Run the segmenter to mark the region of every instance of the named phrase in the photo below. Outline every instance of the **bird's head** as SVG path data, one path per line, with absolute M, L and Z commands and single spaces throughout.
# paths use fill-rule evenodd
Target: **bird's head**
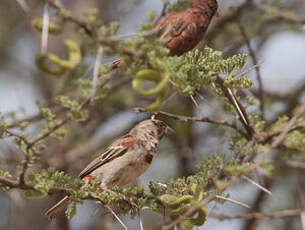
M 130 134 L 141 139 L 145 138 L 146 135 L 160 139 L 165 135 L 167 135 L 173 132 L 173 129 L 170 127 L 164 122 L 160 120 L 154 119 L 148 119 L 150 120 L 145 120 L 136 125 L 130 132 Z

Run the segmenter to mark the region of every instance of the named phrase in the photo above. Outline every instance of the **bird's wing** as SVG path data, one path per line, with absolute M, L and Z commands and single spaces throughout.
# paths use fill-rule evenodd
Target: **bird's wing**
M 155 27 L 155 31 L 156 31 L 158 36 L 163 39 L 167 39 L 170 40 L 174 37 L 176 37 L 180 35 L 184 29 L 188 26 L 188 22 L 185 20 L 184 19 L 184 15 L 181 13 L 177 13 L 168 16 Z
M 193 9 L 189 9 L 178 13 L 172 14 L 167 17 L 155 27 L 157 34 L 162 38 L 168 40 L 167 47 L 170 51 L 170 55 L 180 55 L 194 48 L 202 39 L 206 29 L 207 29 L 209 22 L 209 18 L 204 14 L 199 14 Z
M 128 151 L 129 147 L 135 143 L 135 139 L 133 136 L 127 135 L 115 142 L 110 146 L 107 148 L 105 152 L 95 159 L 84 168 L 79 175 L 80 178 L 84 178 L 98 168 L 105 164 L 106 164 L 114 159 L 122 156 Z

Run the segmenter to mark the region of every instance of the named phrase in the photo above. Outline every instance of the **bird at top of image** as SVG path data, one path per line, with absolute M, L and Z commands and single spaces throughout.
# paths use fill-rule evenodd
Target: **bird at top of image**
M 213 17 L 216 13 L 218 8 L 217 0 L 193 0 L 189 7 L 182 11 L 175 13 L 168 14 L 162 21 L 155 26 L 154 30 L 160 38 L 167 39 L 167 47 L 170 51 L 169 55 L 173 56 L 176 55 L 181 55 L 193 49 L 204 37 L 206 31 Z M 123 61 L 122 59 L 118 59 L 112 63 L 112 69 L 115 69 L 121 65 Z
M 99 156 L 89 163 L 79 175 L 80 178 L 87 184 L 94 180 L 99 182 L 101 188 L 107 191 L 114 186 L 123 186 L 132 182 L 147 170 L 156 154 L 158 145 L 163 136 L 172 132 L 172 129 L 168 126 L 163 121 L 157 120 L 152 117 L 152 119 L 142 121 L 133 128 L 125 135 L 114 142 Z M 56 204 L 49 209 L 45 214 L 50 219 L 52 219 L 65 210 L 66 208 L 72 201 L 68 196 L 66 196 Z

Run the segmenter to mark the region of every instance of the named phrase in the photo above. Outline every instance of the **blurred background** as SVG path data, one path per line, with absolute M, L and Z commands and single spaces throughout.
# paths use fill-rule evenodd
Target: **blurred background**
M 257 57 L 266 93 L 268 110 L 267 119 L 272 120 L 284 112 L 290 112 L 291 106 L 304 99 L 305 83 L 305 0 L 261 1 L 219 0 L 219 11 L 199 49 L 206 44 L 215 49 L 223 51 L 225 56 L 248 51 L 245 41 L 241 35 L 237 23 L 242 23 Z M 40 50 L 41 34 L 33 30 L 30 23 L 33 18 L 42 16 L 44 3 L 37 0 L 0 0 L 0 113 L 9 114 L 12 120 L 31 118 L 36 122 L 27 129 L 36 134 L 41 126 L 39 119 L 39 105 L 48 104 L 59 88 L 56 81 L 40 72 L 35 65 L 35 56 Z M 64 170 L 74 177 L 95 156 L 103 150 L 113 139 L 124 134 L 137 122 L 145 118 L 143 114 L 136 114 L 127 103 L 112 103 L 123 97 L 135 104 L 140 103 L 134 95 L 123 89 L 118 89 L 113 94 L 112 102 L 101 103 L 98 108 L 93 108 L 93 118 L 70 129 L 69 135 L 59 142 L 50 140 L 48 147 L 42 157 L 41 168 L 53 167 Z M 107 221 L 107 210 L 91 201 L 85 201 L 83 205 L 78 205 L 78 213 L 71 221 L 62 216 L 56 221 L 49 222 L 43 215 L 44 211 L 60 197 L 49 197 L 41 199 L 26 199 L 20 191 L 12 190 L 8 193 L 0 193 L 0 230 L 39 229 L 64 229 L 78 230 L 85 229 L 123 229 L 122 225 Z M 185 130 L 185 135 L 175 139 L 167 139 L 162 142 L 158 157 L 146 173 L 138 179 L 137 183 L 147 185 L 150 180 L 165 181 L 171 178 L 191 174 L 194 170 L 194 165 L 203 157 L 219 153 L 231 154 L 228 150 L 229 142 L 228 130 L 216 128 L 212 125 L 193 123 Z M 81 16 L 84 10 L 90 8 L 98 8 L 103 22 L 108 23 L 115 20 L 120 22 L 119 34 L 134 33 L 145 20 L 148 12 L 154 9 L 158 14 L 162 10 L 163 4 L 161 0 L 87 0 L 65 0 L 63 4 L 77 16 Z M 274 194 L 271 198 L 265 196 L 254 186 L 245 182 L 240 182 L 229 189 L 232 198 L 249 204 L 254 211 L 270 211 L 297 207 L 295 183 L 299 180 L 304 181 L 304 172 L 295 169 L 286 175 L 284 170 L 278 178 L 269 183 L 266 177 L 264 182 Z M 220 221 L 210 217 L 201 229 L 215 230 L 220 229 L 265 229 L 301 229 L 299 217 L 255 221 L 251 220 L 240 220 Z M 202 97 L 196 97 L 198 108 L 187 98 L 176 96 L 170 104 L 183 114 L 194 114 L 198 116 L 209 116 L 219 120 L 223 118 L 221 104 L 204 93 Z M 0 168 L 14 172 L 16 164 L 23 157 L 12 144 L 9 139 L 0 142 Z M 298 15 L 300 20 L 291 20 L 266 14 L 253 5 L 263 3 L 268 4 L 282 10 Z M 221 214 L 239 215 L 249 211 L 243 208 L 229 203 L 222 205 L 212 203 L 206 209 Z M 142 214 L 144 222 L 144 229 L 158 229 L 158 224 L 163 219 L 157 214 L 144 210 Z M 69 27 L 61 36 L 49 38 L 48 50 L 55 53 L 62 52 L 62 37 L 69 36 Z M 131 229 L 140 229 L 137 218 L 122 217 L 123 222 Z M 250 70 L 248 76 L 255 82 L 252 93 L 256 93 L 257 84 L 254 70 Z M 177 129 L 181 124 L 169 121 L 171 125 Z M 250 57 L 246 67 L 252 67 L 253 63 Z M 111 60 L 106 59 L 101 62 L 107 63 Z M 297 92 L 299 97 L 292 97 Z

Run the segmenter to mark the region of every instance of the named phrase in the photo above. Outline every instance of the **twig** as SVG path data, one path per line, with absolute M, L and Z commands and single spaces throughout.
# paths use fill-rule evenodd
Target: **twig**
M 259 88 L 259 89 L 260 109 L 262 114 L 263 119 L 264 117 L 264 89 L 261 75 L 260 71 L 260 67 L 259 67 L 257 58 L 255 53 L 252 47 L 251 46 L 249 39 L 244 28 L 240 22 L 239 21 L 238 25 L 242 36 L 247 46 L 251 57 L 255 66 L 256 73 L 256 77 L 258 82 Z
M 244 215 L 230 216 L 215 214 L 214 213 L 210 214 L 209 213 L 209 217 L 220 220 L 220 221 L 227 220 L 249 219 L 267 219 L 280 218 L 287 217 L 296 216 L 300 215 L 301 211 L 302 210 L 295 209 L 291 209 L 293 210 L 283 210 L 268 214 L 269 213 L 265 213 L 257 212 L 251 213 Z
M 20 184 L 20 183 L 16 178 L 16 180 L 0 176 L 0 187 L 6 186 L 7 187 L 14 189 L 30 190 L 38 192 L 41 192 L 35 188 L 35 184 L 25 181 L 25 183 L 24 184 Z M 66 188 L 60 187 L 54 187 L 50 189 L 49 189 L 47 193 L 49 195 L 59 194 L 62 195 L 70 195 L 72 191 L 72 190 Z M 95 195 L 94 193 L 90 192 L 89 192 L 88 196 L 83 198 L 83 200 L 95 200 L 99 201 L 103 203 L 103 200 L 102 200 Z M 120 200 L 126 201 L 130 203 L 129 200 L 122 196 L 120 196 Z
M 28 151 L 30 149 L 36 144 L 47 137 L 48 137 L 54 132 L 61 127 L 67 123 L 70 119 L 71 118 L 67 117 L 64 119 L 56 125 L 49 130 L 49 131 L 42 135 L 38 137 L 31 141 L 29 145 L 27 147 Z
M 6 178 L 2 176 L 0 176 L 0 184 L 6 186 L 7 186 L 10 188 L 17 188 L 26 190 L 30 190 L 37 191 L 34 185 L 26 182 L 24 184 L 20 184 L 20 181 Z M 55 194 L 63 194 L 67 195 L 71 192 L 67 189 L 61 188 L 53 188 L 48 191 L 49 196 L 50 195 Z M 88 198 L 90 198 L 89 196 Z
M 85 21 L 82 20 L 73 16 L 70 14 L 66 14 L 65 17 L 65 19 L 70 21 L 76 24 L 80 27 L 84 29 L 88 36 L 91 36 L 92 34 L 91 30 L 88 27 Z M 62 11 L 66 11 L 66 9 L 60 4 L 56 1 L 52 0 L 45 0 L 48 4 L 54 8 Z
M 18 188 L 19 186 L 19 182 L 14 180 L 10 179 L 0 176 L 0 183 L 3 185 L 7 186 L 11 188 Z M 19 187 L 24 188 L 25 185 Z
M 170 118 L 184 122 L 191 121 L 201 122 L 205 122 L 218 125 L 225 126 L 229 127 L 235 130 L 244 136 L 247 137 L 247 134 L 245 133 L 241 130 L 235 125 L 223 120 L 213 120 L 207 117 L 199 117 L 201 118 L 187 116 L 172 114 L 167 112 L 161 111 L 159 111 L 154 114 L 158 115 L 158 114 L 166 116 Z M 137 112 L 148 112 L 143 108 L 138 108 L 140 107 L 133 109 Z
M 2 132 L 6 133 L 10 136 L 8 137 L 14 137 L 19 139 L 23 141 L 27 146 L 31 144 L 31 142 L 24 136 L 20 134 L 14 132 L 6 128 L 4 128 L 0 126 L 0 130 L 2 130 Z
M 238 205 L 246 208 L 250 208 L 250 207 L 249 205 L 239 201 L 234 200 L 230 198 L 225 197 L 218 195 L 214 196 L 219 199 L 225 200 Z
M 71 119 L 70 117 L 66 117 L 56 125 L 53 127 L 47 132 L 41 136 L 38 137 L 30 142 L 30 145 L 28 145 L 28 149 L 32 148 L 33 146 L 39 142 L 47 137 L 48 137 L 54 132 L 61 127 L 70 121 Z M 80 109 L 82 109 L 89 105 L 90 101 L 90 97 L 81 102 Z M 105 80 L 101 87 L 105 85 L 110 79 L 110 78 L 106 80 Z
M 14 128 L 18 126 L 20 124 L 24 122 L 32 122 L 39 121 L 44 118 L 43 117 L 41 113 L 38 113 L 38 114 L 18 120 L 8 125 L 8 128 Z M 132 80 L 129 78 L 119 78 L 111 87 L 109 90 L 109 93 L 123 85 L 124 85 L 130 82 Z M 47 104 L 43 105 L 46 106 L 52 106 L 51 110 L 52 108 L 53 113 L 59 113 L 63 111 L 65 109 L 62 107 L 57 107 Z M 101 87 L 102 87 L 109 82 L 110 78 L 106 78 Z M 111 77 L 115 77 L 112 73 Z
M 10 137 L 14 137 L 19 139 L 22 140 L 27 147 L 25 155 L 25 160 L 24 158 L 21 162 L 21 166 L 22 166 L 21 172 L 19 176 L 19 185 L 22 186 L 25 184 L 25 175 L 28 168 L 28 165 L 29 161 L 28 156 L 30 149 L 30 147 L 32 144 L 26 137 L 20 134 L 14 133 L 14 132 L 9 130 L 5 128 L 0 127 L 0 131 L 1 130 L 5 133 L 7 133 Z M 36 154 L 34 150 L 32 148 L 32 152 L 35 154 Z
M 58 129 L 60 128 L 71 120 L 71 118 L 70 117 L 66 117 L 56 125 L 49 130 L 49 131 L 42 135 L 27 143 L 27 150 L 31 149 L 33 146 L 39 142 L 47 137 L 48 137 Z M 88 106 L 90 102 L 91 97 L 89 97 L 82 102 L 80 106 L 80 109 L 82 109 Z M 109 82 L 113 75 L 110 75 L 108 78 L 104 79 L 104 80 L 100 87 L 102 87 L 106 85 Z

